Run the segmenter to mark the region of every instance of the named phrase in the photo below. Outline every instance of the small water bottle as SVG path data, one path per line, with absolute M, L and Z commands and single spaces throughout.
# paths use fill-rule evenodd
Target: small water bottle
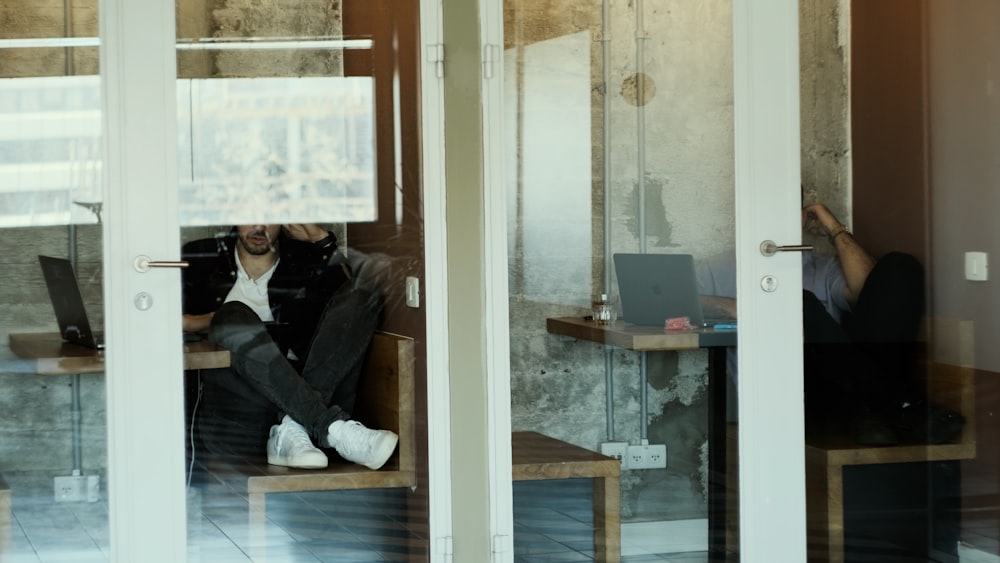
M 592 303 L 592 316 L 595 324 L 602 325 L 607 325 L 612 323 L 613 319 L 612 308 L 609 302 L 607 294 L 600 294 L 599 298 L 595 299 Z

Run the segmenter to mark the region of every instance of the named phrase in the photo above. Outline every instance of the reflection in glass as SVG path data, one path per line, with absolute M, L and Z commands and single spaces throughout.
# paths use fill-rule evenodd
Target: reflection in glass
M 257 222 L 284 223 L 292 221 L 372 221 L 375 216 L 374 103 L 372 77 L 313 77 L 303 78 L 209 79 L 178 81 L 182 224 L 207 225 Z M 101 151 L 100 84 L 97 76 L 0 79 L 0 226 L 29 226 L 94 222 L 94 216 L 82 207 L 101 200 Z
M 305 77 L 283 78 L 194 79 L 178 81 L 181 224 L 188 225 L 370 221 L 375 219 L 374 121 L 373 80 L 369 77 Z
M 284 241 L 276 246 L 280 262 L 268 281 L 267 307 L 276 310 L 272 336 L 292 352 L 272 352 L 269 370 L 232 369 L 190 372 L 186 376 L 189 430 L 188 544 L 202 559 L 420 561 L 427 560 L 426 441 L 419 430 L 421 391 L 426 380 L 419 369 L 424 329 L 422 308 L 404 308 L 399 290 L 405 276 L 420 276 L 423 252 L 420 219 L 418 86 L 417 3 L 376 0 L 229 1 L 177 0 L 178 152 L 181 240 L 192 265 L 186 273 L 185 311 L 230 271 L 228 258 L 239 244 L 225 236 L 233 224 L 319 224 L 336 234 L 338 252 L 327 257 L 329 247 Z M 325 423 L 306 413 L 317 401 L 289 396 L 294 383 L 283 357 L 304 374 L 303 395 L 323 395 L 324 412 L 337 406 L 368 427 L 399 432 L 398 450 L 378 471 L 342 459 Z M 377 329 L 405 336 L 399 345 L 388 345 L 384 335 L 374 337 L 368 358 L 340 380 L 333 372 L 362 355 L 366 321 L 351 319 L 359 287 L 377 286 L 385 307 Z M 304 441 L 322 448 L 327 467 L 308 469 L 283 465 L 324 465 L 314 450 L 304 456 L 284 454 L 295 426 L 273 414 L 276 409 L 314 419 L 295 419 L 311 427 Z M 248 380 L 265 372 L 282 378 L 272 393 L 243 392 Z M 211 292 L 202 311 L 214 311 L 213 325 L 222 328 L 233 305 L 218 307 Z M 353 292 L 323 293 L 341 280 L 337 273 L 346 266 L 354 271 Z M 206 263 L 221 276 L 206 280 L 193 273 Z M 253 431 L 229 433 L 229 419 Z M 317 315 L 325 302 L 332 304 L 321 324 Z M 244 351 L 233 347 L 231 356 L 238 367 Z M 351 330 L 330 330 L 332 319 Z M 349 383 L 355 375 L 360 378 L 355 396 Z M 328 363 L 317 358 L 340 349 Z M 391 214 L 394 197 L 403 213 Z
M 518 104 L 508 104 L 506 130 L 509 136 L 508 145 L 519 149 L 509 153 L 509 159 L 518 158 L 508 171 L 511 229 L 512 269 L 517 272 L 515 290 L 528 299 L 558 298 L 572 303 L 589 302 L 591 288 L 565 284 L 563 275 L 584 280 L 588 275 L 591 255 L 591 150 L 589 35 L 582 32 L 524 46 L 517 57 L 511 50 L 505 58 L 506 91 L 509 100 L 517 99 Z
M 0 561 L 109 560 L 109 517 L 107 507 L 107 402 L 101 369 L 85 369 L 75 360 L 97 352 L 61 341 L 52 304 L 39 265 L 38 254 L 70 258 L 92 323 L 103 325 L 100 210 L 103 146 L 96 2 L 0 2 L 0 137 L 0 226 L 5 243 L 4 268 L 7 279 L 0 292 L 0 320 L 7 345 L 0 355 L 0 430 L 4 437 L 0 444 Z
M 101 200 L 101 151 L 100 84 L 98 76 L 66 76 L 58 77 L 0 79 L 0 225 L 10 227 L 94 222 L 94 216 L 72 202 L 93 202 Z
M 627 463 L 630 443 L 641 460 L 623 469 L 612 496 L 601 495 L 600 479 L 553 479 L 543 484 L 514 483 L 514 556 L 531 562 L 538 552 L 550 558 L 612 560 L 619 555 L 652 558 L 683 550 L 704 554 L 708 545 L 708 499 L 718 500 L 719 476 L 709 474 L 708 413 L 718 413 L 709 398 L 707 350 L 640 350 L 604 345 L 605 327 L 588 320 L 594 300 L 606 294 L 613 309 L 620 314 L 620 299 L 611 256 L 622 252 L 681 253 L 704 257 L 732 245 L 734 235 L 731 6 L 727 1 L 671 5 L 670 11 L 642 2 L 554 2 L 540 6 L 529 1 L 505 2 L 505 153 L 509 195 L 511 423 L 513 430 L 540 433 L 564 444 L 558 452 L 620 452 Z

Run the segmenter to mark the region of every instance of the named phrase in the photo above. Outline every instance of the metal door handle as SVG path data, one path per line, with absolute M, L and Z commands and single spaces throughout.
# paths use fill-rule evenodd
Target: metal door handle
M 811 245 L 791 245 L 779 246 L 774 241 L 768 240 L 764 240 L 760 246 L 761 255 L 768 257 L 775 255 L 777 252 L 798 251 L 811 251 L 815 248 Z
M 188 261 L 158 261 L 150 259 L 148 256 L 140 255 L 135 258 L 134 263 L 135 270 L 141 273 L 147 272 L 152 268 L 185 268 L 189 266 Z

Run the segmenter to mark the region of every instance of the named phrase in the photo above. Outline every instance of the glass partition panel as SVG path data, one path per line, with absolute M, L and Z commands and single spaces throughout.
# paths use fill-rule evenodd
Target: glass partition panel
M 803 34 L 802 68 L 827 66 L 831 52 L 849 50 L 842 72 L 802 85 L 803 109 L 822 92 L 851 88 L 847 132 L 829 122 L 815 121 L 809 138 L 803 121 L 803 156 L 811 155 L 819 173 L 843 157 L 851 161 L 844 197 L 831 198 L 849 218 L 853 238 L 877 261 L 863 291 L 875 290 L 876 280 L 892 279 L 880 302 L 896 307 L 909 301 L 908 314 L 882 318 L 871 353 L 878 363 L 858 391 L 877 395 L 862 420 L 866 424 L 841 429 L 841 438 L 809 441 L 808 460 L 810 556 L 822 560 L 987 561 L 1000 557 L 997 492 L 1000 481 L 991 417 L 997 402 L 996 291 L 985 261 L 996 248 L 992 216 L 997 195 L 996 136 L 1000 128 L 995 95 L 998 7 L 994 2 L 953 3 L 853 2 L 838 11 L 838 32 Z M 830 139 L 843 134 L 851 149 L 835 160 L 824 159 L 810 140 Z M 905 339 L 891 329 L 902 322 L 917 325 Z M 837 182 L 823 182 L 817 173 L 819 197 Z M 810 189 L 805 157 L 802 175 Z M 802 2 L 805 19 L 813 3 Z M 828 12 L 811 20 L 825 21 Z
M 250 223 L 265 216 L 271 224 L 307 221 L 362 222 L 375 221 L 374 82 L 371 76 L 288 78 L 284 77 L 183 79 L 178 82 L 181 135 L 181 212 L 184 225 L 211 225 L 227 223 Z
M 506 147 L 509 203 L 511 385 L 514 474 L 514 552 L 518 561 L 587 560 L 652 560 L 687 551 L 704 558 L 711 545 L 725 551 L 726 481 L 726 346 L 735 344 L 735 330 L 702 327 L 719 313 L 699 308 L 695 264 L 729 264 L 726 298 L 735 298 L 732 50 L 730 3 L 672 4 L 669 10 L 650 2 L 504 2 Z M 652 310 L 683 293 L 695 307 L 666 313 Z M 680 259 L 682 286 L 670 285 L 659 265 Z M 576 462 L 571 474 L 541 470 L 545 462 Z M 669 316 L 679 324 L 682 343 L 664 330 Z M 626 270 L 646 279 L 623 279 Z M 624 260 L 640 260 L 632 269 Z
M 107 505 L 107 413 L 101 351 L 95 347 L 94 334 L 103 327 L 102 279 L 101 172 L 103 166 L 96 2 L 71 7 L 61 2 L 10 2 L 0 7 L 0 111 L 0 228 L 7 245 L 2 305 L 4 343 L 0 360 L 3 436 L 0 453 L 0 561 L 109 560 L 109 524 Z
M 423 561 L 428 559 L 426 463 L 423 402 L 423 311 L 402 298 L 407 277 L 420 281 L 423 261 L 419 175 L 418 147 L 403 147 L 403 136 L 416 135 L 417 3 L 343 1 L 230 3 L 223 7 L 199 0 L 179 0 L 177 32 L 181 255 L 192 264 L 184 273 L 185 330 L 191 344 L 217 346 L 229 352 L 230 364 L 186 372 L 190 432 L 189 553 L 211 561 L 216 557 L 276 561 Z

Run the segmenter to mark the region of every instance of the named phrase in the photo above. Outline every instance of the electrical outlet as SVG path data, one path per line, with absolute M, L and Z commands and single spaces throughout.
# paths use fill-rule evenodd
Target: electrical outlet
M 623 470 L 628 469 L 628 460 L 627 455 L 629 446 L 627 442 L 621 441 L 614 441 L 610 442 L 604 442 L 600 444 L 600 454 L 618 459 L 621 463 L 621 469 Z
M 420 304 L 420 285 L 419 278 L 412 276 L 407 276 L 405 279 L 405 302 L 407 307 L 414 308 L 419 308 Z
M 666 467 L 666 446 L 663 444 L 643 444 L 641 445 L 632 445 L 628 446 L 627 461 L 629 469 L 654 469 Z
M 71 476 L 58 476 L 54 478 L 54 498 L 56 502 L 97 502 L 99 495 L 99 476 L 95 475 L 84 476 L 80 475 L 73 475 Z

